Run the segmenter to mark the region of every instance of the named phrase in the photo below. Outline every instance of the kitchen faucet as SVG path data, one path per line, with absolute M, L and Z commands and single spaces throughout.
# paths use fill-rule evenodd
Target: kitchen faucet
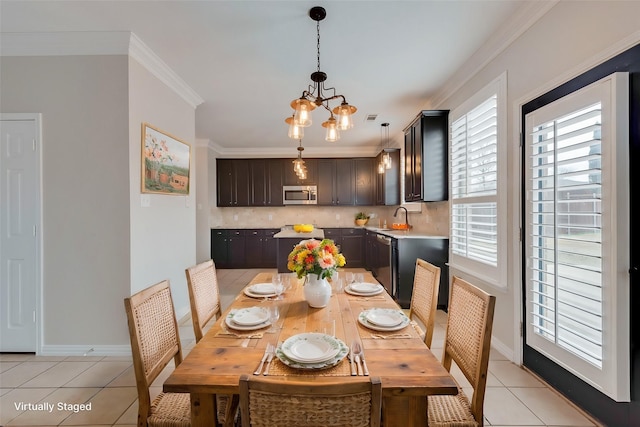
M 402 206 L 399 206 L 396 210 L 393 215 L 395 217 L 397 217 L 398 212 L 400 209 L 404 209 L 405 213 L 405 223 L 407 227 L 407 229 L 411 228 L 408 222 L 408 212 L 406 208 Z

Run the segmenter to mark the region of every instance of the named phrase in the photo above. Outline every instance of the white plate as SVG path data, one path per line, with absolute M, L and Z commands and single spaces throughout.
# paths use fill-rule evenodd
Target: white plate
M 380 285 L 378 285 L 378 289 L 376 290 L 377 291 L 364 293 L 356 291 L 352 287 L 353 284 L 349 284 L 351 285 L 346 286 L 345 291 L 346 293 L 357 296 L 374 296 L 379 294 L 383 292 L 384 288 Z
M 272 283 L 260 283 L 249 286 L 249 287 L 252 293 L 265 295 L 266 294 L 273 294 L 276 292 L 275 287 Z
M 268 285 L 272 287 L 273 293 L 267 294 L 262 293 L 258 293 L 253 290 L 253 286 L 256 286 L 254 285 L 245 287 L 244 291 L 244 294 L 250 297 L 257 298 L 264 298 L 273 297 L 277 295 L 274 289 L 272 284 L 259 284 L 262 285 Z
M 387 310 L 391 310 L 399 314 L 402 318 L 402 322 L 397 325 L 388 327 L 377 325 L 367 320 L 369 310 L 365 310 L 361 312 L 358 316 L 358 322 L 364 326 L 370 329 L 378 331 L 395 331 L 400 330 L 406 327 L 410 323 L 410 319 L 400 311 L 396 309 L 385 309 Z M 386 310 L 384 309 L 373 309 L 376 310 Z
M 403 315 L 397 310 L 391 309 L 370 309 L 367 313 L 367 321 L 378 326 L 387 327 L 393 327 L 398 325 L 402 323 L 403 319 Z
M 282 344 L 282 349 L 286 357 L 296 362 L 303 363 L 314 363 L 327 361 L 335 357 L 338 353 L 340 349 L 339 342 L 333 337 L 329 335 L 318 333 L 303 333 L 291 337 Z
M 350 289 L 356 292 L 364 294 L 369 294 L 374 293 L 380 290 L 381 286 L 380 284 L 367 283 L 363 282 L 355 282 L 351 284 L 350 285 Z
M 292 368 L 310 370 L 316 370 L 329 368 L 337 365 L 346 357 L 349 352 L 349 349 L 345 343 L 338 339 L 335 339 L 339 346 L 339 351 L 334 357 L 326 361 L 309 363 L 303 363 L 292 360 L 286 356 L 282 349 L 282 345 L 276 349 L 276 357 L 284 364 Z
M 260 324 L 265 322 L 269 320 L 269 311 L 262 307 L 250 307 L 248 308 L 240 309 L 235 312 L 232 319 L 234 323 L 243 326 L 251 326 Z
M 256 330 L 264 328 L 270 326 L 271 322 L 268 318 L 265 322 L 253 325 L 243 325 L 236 323 L 233 319 L 235 315 L 239 310 L 232 310 L 225 319 L 225 323 L 228 327 L 236 330 L 247 331 Z

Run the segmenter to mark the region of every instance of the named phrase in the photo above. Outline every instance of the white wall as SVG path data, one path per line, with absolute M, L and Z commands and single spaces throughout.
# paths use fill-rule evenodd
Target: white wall
M 0 112 L 42 113 L 43 155 L 42 193 L 44 226 L 43 235 L 43 351 L 56 353 L 73 348 L 83 352 L 97 344 L 104 346 L 128 344 L 128 336 L 122 299 L 130 293 L 129 282 L 129 184 L 128 167 L 127 56 L 22 57 L 3 57 L 1 62 L 0 99 Z
M 206 141 L 200 140 L 196 142 L 195 158 L 196 164 L 196 180 L 197 184 L 196 193 L 196 262 L 199 263 L 207 260 L 211 258 L 210 251 L 209 200 L 209 165 L 210 161 L 209 156 L 209 149 Z
M 460 82 L 466 83 L 432 107 L 454 109 L 502 73 L 507 71 L 508 97 L 508 197 L 509 201 L 508 216 L 499 220 L 508 222 L 508 287 L 506 291 L 484 284 L 479 280 L 452 269 L 451 273 L 465 277 L 498 297 L 493 329 L 494 343 L 515 360 L 519 360 L 520 344 L 518 335 L 520 315 L 521 260 L 518 229 L 521 216 L 519 187 L 520 183 L 519 158 L 520 106 L 556 86 L 576 76 L 620 52 L 640 42 L 640 2 L 619 2 L 607 1 L 579 2 L 570 1 L 558 3 L 531 27 L 469 79 L 470 70 L 474 69 L 475 64 L 467 64 L 452 78 L 450 88 Z
M 130 274 L 131 293 L 135 292 L 165 279 L 170 280 L 174 303 L 178 317 L 185 315 L 189 310 L 189 303 L 184 269 L 196 263 L 196 198 L 195 125 L 195 109 L 134 59 L 129 59 L 129 170 L 130 180 L 128 189 L 130 196 L 131 269 Z M 141 205 L 141 125 L 144 121 L 181 139 L 191 145 L 191 171 L 189 196 L 148 194 L 150 202 L 149 208 Z

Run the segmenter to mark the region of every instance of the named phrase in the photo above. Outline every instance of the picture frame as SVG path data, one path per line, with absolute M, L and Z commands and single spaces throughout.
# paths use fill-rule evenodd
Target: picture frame
M 175 195 L 189 195 L 191 151 L 190 144 L 148 123 L 142 123 L 142 134 L 141 193 L 149 193 Z

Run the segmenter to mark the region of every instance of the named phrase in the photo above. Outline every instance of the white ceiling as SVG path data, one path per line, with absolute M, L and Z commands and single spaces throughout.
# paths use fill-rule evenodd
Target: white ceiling
M 2 32 L 121 31 L 132 31 L 191 87 L 205 101 L 196 109 L 196 138 L 207 140 L 223 154 L 234 155 L 266 153 L 295 155 L 297 142 L 288 138 L 284 119 L 293 113 L 289 105 L 311 82 L 309 76 L 316 68 L 316 23 L 308 17 L 308 10 L 315 5 L 326 7 L 328 17 L 320 23 L 321 45 L 321 69 L 328 74 L 327 84 L 358 108 L 354 128 L 342 133 L 342 138 L 335 144 L 324 141 L 324 129 L 320 124 L 328 118 L 325 110 L 314 111 L 314 124 L 305 130 L 305 153 L 328 156 L 351 151 L 372 152 L 381 145 L 381 123 L 389 122 L 392 139 L 400 143 L 402 130 L 446 84 L 448 80 L 478 49 L 510 23 L 511 19 L 530 2 L 516 0 L 428 1 L 91 1 L 12 1 L 0 0 L 0 28 Z M 365 122 L 367 114 L 378 114 L 377 121 Z

